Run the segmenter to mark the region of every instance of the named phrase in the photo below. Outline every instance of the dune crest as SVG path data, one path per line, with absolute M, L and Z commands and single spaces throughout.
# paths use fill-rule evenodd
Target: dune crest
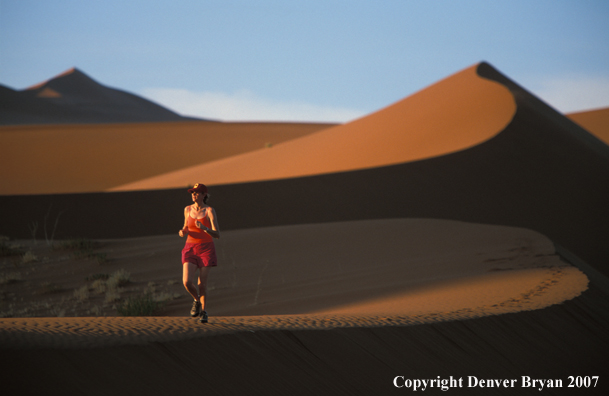
M 400 101 L 363 118 L 292 141 L 278 145 L 269 150 L 261 150 L 173 172 L 112 188 L 110 191 L 141 190 L 181 187 L 195 180 L 204 180 L 206 184 L 216 185 L 267 180 L 272 180 L 371 168 L 425 159 L 463 150 L 479 144 L 495 136 L 508 125 L 516 111 L 515 101 L 509 90 L 502 85 L 478 76 L 477 71 L 478 65 L 474 65 Z
M 73 74 L 84 74 L 79 70 L 75 67 L 72 67 L 62 72 L 47 80 L 41 81 L 43 82 L 38 83 L 26 88 L 25 91 L 36 91 L 44 87 L 50 82 L 59 78 L 65 77 L 70 75 Z

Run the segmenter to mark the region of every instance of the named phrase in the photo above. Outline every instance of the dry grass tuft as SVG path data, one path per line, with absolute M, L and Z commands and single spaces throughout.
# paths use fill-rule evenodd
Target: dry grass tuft
M 105 280 L 99 279 L 93 282 L 91 287 L 95 290 L 95 292 L 99 294 L 105 294 L 108 288 Z
M 121 297 L 120 290 L 116 289 L 111 289 L 106 291 L 105 300 L 106 303 L 112 303 L 118 301 L 120 301 Z
M 116 289 L 119 287 L 127 285 L 130 281 L 130 273 L 124 270 L 125 269 L 120 269 L 111 275 L 106 282 L 108 289 Z
M 9 238 L 4 236 L 0 236 L 0 257 L 16 256 L 25 254 L 20 246 L 9 242 Z
M 0 274 L 0 284 L 11 284 L 19 282 L 23 279 L 21 273 L 17 272 L 12 272 L 10 273 Z
M 149 293 L 145 293 L 145 294 L 135 297 L 129 299 L 125 301 L 117 307 L 117 313 L 121 316 L 149 316 L 153 315 L 155 311 L 159 308 L 161 304 L 155 300 L 153 296 Z
M 99 265 L 109 261 L 106 253 L 102 252 L 97 252 L 93 251 L 100 246 L 99 242 L 83 238 L 77 238 L 64 241 L 52 245 L 53 250 L 66 251 L 72 251 L 75 258 L 84 258 L 90 260 L 95 260 Z
M 64 288 L 60 286 L 50 282 L 44 282 L 39 285 L 41 286 L 40 293 L 43 294 L 51 294 L 60 293 L 64 291 Z
M 74 291 L 74 297 L 77 301 L 82 302 L 87 301 L 89 298 L 89 289 L 86 285 Z
M 38 257 L 31 251 L 27 251 L 27 252 L 23 254 L 22 258 L 22 262 L 25 263 L 37 262 L 38 261 Z

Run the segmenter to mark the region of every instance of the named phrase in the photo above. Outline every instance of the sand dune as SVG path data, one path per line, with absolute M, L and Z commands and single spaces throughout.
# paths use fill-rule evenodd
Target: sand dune
M 349 123 L 290 142 L 275 146 L 272 150 L 261 150 L 203 165 L 196 166 L 111 189 L 112 191 L 142 189 L 174 188 L 185 185 L 189 180 L 204 180 L 207 185 L 226 184 L 297 177 L 384 166 L 434 157 L 469 148 L 493 137 L 507 126 L 515 112 L 514 99 L 508 90 L 500 84 L 481 78 L 476 73 L 475 65 L 375 113 Z
M 35 85 L 24 90 L 17 91 L 7 87 L 0 87 L 0 124 L 7 125 L 42 124 L 139 122 L 180 121 L 192 119 L 180 115 L 148 100 L 127 92 L 105 86 L 97 82 L 78 69 L 72 68 L 47 81 Z
M 156 123 L 5 126 L 0 128 L 0 194 L 37 194 L 102 191 L 112 187 L 170 171 L 235 155 L 306 135 L 331 126 L 333 124 L 281 123 L 231 123 L 184 121 Z
M 567 117 L 575 122 L 596 136 L 607 144 L 609 144 L 609 108 L 567 114 Z
M 501 133 L 470 148 L 422 160 L 372 168 L 285 179 L 213 186 L 212 203 L 218 212 L 224 230 L 271 226 L 369 219 L 414 217 L 455 219 L 470 222 L 508 225 L 533 229 L 544 234 L 608 274 L 609 245 L 603 243 L 602 236 L 609 233 L 609 185 L 603 181 L 609 179 L 609 150 L 605 144 L 483 62 L 473 70 L 469 69 L 455 76 L 480 82 L 494 93 L 508 89 L 516 103 L 516 112 Z M 61 216 L 56 237 L 80 236 L 94 238 L 115 238 L 170 234 L 181 221 L 180 209 L 190 201 L 183 188 L 170 190 L 151 190 L 97 194 L 59 194 L 35 196 L 0 196 L 0 212 L 4 220 L 0 225 L 0 234 L 23 238 L 31 237 L 31 223 L 39 223 L 39 237 L 43 230 L 43 220 L 48 218 L 47 231 L 56 217 Z M 492 95 L 482 95 L 481 101 L 493 102 Z M 206 175 L 199 174 L 195 180 L 207 182 Z M 138 219 L 139 227 L 131 227 L 133 219 Z M 154 220 L 148 215 L 152 209 L 155 213 Z M 327 131 L 341 130 L 337 126 Z M 315 135 L 325 136 L 325 130 Z M 483 77 L 472 77 L 473 72 Z M 92 221 L 97 227 L 88 226 Z

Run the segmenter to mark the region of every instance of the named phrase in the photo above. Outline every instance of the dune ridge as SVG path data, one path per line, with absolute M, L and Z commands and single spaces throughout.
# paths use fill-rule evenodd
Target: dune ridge
M 349 394 L 354 395 L 389 394 L 398 392 L 391 383 L 396 375 L 403 375 L 407 378 L 456 378 L 474 375 L 479 379 L 494 378 L 560 378 L 566 380 L 574 373 L 593 373 L 602 379 L 596 387 L 580 391 L 587 395 L 605 395 L 608 389 L 602 378 L 606 377 L 606 352 L 609 348 L 609 341 L 606 335 L 608 294 L 594 287 L 577 299 L 539 310 L 459 321 L 439 322 L 423 325 L 342 328 L 321 330 L 248 330 L 178 341 L 99 348 L 55 349 L 3 349 L 3 357 L 11 362 L 2 371 L 4 390 L 24 394 L 48 393 L 105 395 L 110 394 L 166 394 L 170 392 L 201 392 L 201 381 L 192 381 L 193 377 L 204 376 L 206 392 L 221 395 L 247 394 L 253 392 L 271 395 Z M 502 392 L 498 389 L 451 388 L 448 393 L 486 395 Z M 543 395 L 573 395 L 573 388 L 544 388 Z M 40 367 L 36 382 L 24 373 Z M 520 393 L 540 393 L 537 388 L 517 389 Z
M 508 125 L 516 110 L 514 100 L 510 92 L 501 85 L 479 77 L 476 73 L 476 64 L 396 103 L 358 120 L 275 146 L 272 150 L 260 150 L 177 171 L 112 188 L 110 191 L 143 190 L 173 188 L 184 185 L 188 180 L 204 179 L 207 185 L 216 185 L 308 176 L 384 166 L 430 158 L 469 148 L 491 138 L 500 132 Z

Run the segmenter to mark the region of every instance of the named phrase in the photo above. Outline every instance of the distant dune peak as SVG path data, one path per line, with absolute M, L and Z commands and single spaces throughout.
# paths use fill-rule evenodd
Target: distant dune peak
M 54 80 L 72 75 L 82 75 L 86 76 L 87 75 L 75 67 L 73 67 L 59 74 L 46 81 L 48 82 Z
M 86 76 L 85 74 L 80 71 L 75 67 L 73 67 L 47 80 L 45 80 L 41 82 L 31 86 L 25 89 L 26 91 L 29 90 L 36 90 L 40 89 L 44 87 L 50 82 L 59 78 L 60 78 L 71 75 L 71 74 L 78 73 Z
M 66 75 L 77 73 L 85 74 L 80 71 L 80 70 L 75 67 L 73 67 L 56 76 L 55 78 L 62 77 Z
M 60 103 L 56 100 L 68 100 L 71 104 L 75 104 L 74 99 L 80 102 L 89 102 L 94 98 L 99 96 L 103 92 L 111 89 L 99 83 L 75 67 L 73 67 L 61 73 L 50 79 L 23 90 L 22 92 L 46 100 L 54 100 L 54 103 Z M 95 102 L 99 101 L 96 98 Z
M 109 87 L 102 84 L 93 79 L 76 67 L 73 67 L 48 80 L 19 91 L 3 91 L 4 102 L 8 104 L 0 108 L 0 125 L 39 124 L 96 123 L 181 121 L 194 120 L 193 118 L 185 117 L 146 99 L 122 90 Z

